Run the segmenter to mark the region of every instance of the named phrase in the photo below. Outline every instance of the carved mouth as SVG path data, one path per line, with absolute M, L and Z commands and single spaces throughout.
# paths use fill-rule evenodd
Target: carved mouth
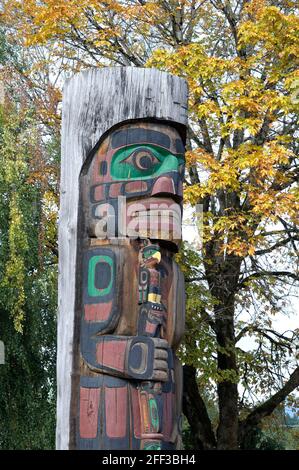
M 142 238 L 147 238 L 164 241 L 170 241 L 177 244 L 181 241 L 181 225 L 182 211 L 180 205 L 176 203 L 170 198 L 164 198 L 152 197 L 147 199 L 128 203 L 126 207 L 126 215 L 127 237 L 136 237 L 136 235 Z
M 176 251 L 181 240 L 181 228 L 182 210 L 181 206 L 170 197 L 152 197 L 145 199 L 141 199 L 124 203 L 119 206 L 116 212 L 114 207 L 107 202 L 97 205 L 93 220 L 89 227 L 89 236 L 101 239 L 114 238 L 116 237 L 136 239 L 141 238 L 156 240 L 161 246 L 164 245 L 172 251 Z

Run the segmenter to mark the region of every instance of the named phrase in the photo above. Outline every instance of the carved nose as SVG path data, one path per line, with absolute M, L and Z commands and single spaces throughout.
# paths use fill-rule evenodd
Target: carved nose
M 176 194 L 176 192 L 173 180 L 169 177 L 166 176 L 158 178 L 153 187 L 151 194 L 153 196 L 162 193 Z

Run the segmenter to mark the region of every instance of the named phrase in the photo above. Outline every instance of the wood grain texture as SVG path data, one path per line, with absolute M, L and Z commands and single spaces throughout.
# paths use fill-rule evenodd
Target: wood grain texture
M 187 122 L 187 87 L 185 81 L 169 74 L 153 69 L 113 67 L 115 68 L 91 69 L 76 75 L 65 84 L 63 96 L 61 187 L 59 227 L 59 296 L 57 375 L 57 414 L 56 449 L 69 449 L 70 431 L 71 378 L 73 371 L 72 357 L 75 345 L 74 336 L 75 300 L 75 281 L 78 219 L 79 177 L 83 164 L 101 137 L 116 124 L 136 119 L 155 119 L 171 121 L 175 124 L 185 126 Z

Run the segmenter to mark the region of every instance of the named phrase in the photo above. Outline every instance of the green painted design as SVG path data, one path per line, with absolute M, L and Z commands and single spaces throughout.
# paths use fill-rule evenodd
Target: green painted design
M 156 433 L 157 431 L 158 433 L 159 425 L 159 418 L 156 400 L 154 398 L 150 398 L 149 401 L 149 407 L 150 411 L 151 423 Z
M 114 273 L 113 272 L 113 260 L 108 256 L 100 255 L 102 256 L 95 256 L 91 257 L 89 261 L 88 272 L 88 295 L 91 297 L 101 297 L 107 295 L 110 291 L 112 286 Z M 97 289 L 95 286 L 95 273 L 96 267 L 98 263 L 105 263 L 109 265 L 111 269 L 111 277 L 110 281 L 108 285 L 105 289 Z
M 169 172 L 178 172 L 180 167 L 184 164 L 184 157 L 182 154 L 174 155 L 167 150 L 161 147 L 152 145 L 131 145 L 117 151 L 113 156 L 111 164 L 111 175 L 113 180 L 144 180 L 154 178 Z
M 144 252 L 144 258 L 147 259 L 152 257 L 155 253 L 159 252 L 159 250 L 155 249 L 151 249 Z
M 162 448 L 161 443 L 159 442 L 145 442 L 144 446 L 144 450 L 161 450 Z

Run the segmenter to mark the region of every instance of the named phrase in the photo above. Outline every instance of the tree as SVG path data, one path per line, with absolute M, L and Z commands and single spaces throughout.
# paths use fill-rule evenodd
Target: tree
M 55 243 L 56 233 L 56 203 L 50 184 L 45 185 L 42 170 L 46 172 L 47 144 L 42 144 L 40 123 L 36 119 L 34 108 L 30 104 L 20 83 L 12 79 L 8 63 L 17 59 L 18 52 L 6 41 L 1 33 L 1 84 L 7 93 L 0 106 L 0 241 L 0 337 L 5 345 L 5 364 L 0 366 L 0 448 L 5 449 L 38 449 L 54 447 L 55 423 L 55 384 L 56 304 L 57 258 L 53 252 L 51 243 Z
M 4 20 L 12 27 L 12 17 L 17 31 L 24 33 L 29 51 L 41 46 L 53 51 L 66 71 L 79 70 L 87 66 L 100 66 L 111 64 L 158 67 L 186 78 L 190 88 L 190 124 L 187 158 L 186 201 L 193 205 L 200 204 L 203 212 L 203 245 L 199 253 L 183 250 L 180 255 L 188 283 L 188 329 L 182 354 L 185 361 L 184 411 L 190 423 L 195 446 L 203 448 L 234 449 L 242 446 L 249 434 L 299 386 L 299 370 L 297 353 L 298 331 L 280 333 L 273 323 L 274 314 L 288 310 L 287 300 L 293 293 L 298 277 L 298 136 L 295 129 L 298 124 L 298 13 L 293 2 L 288 0 L 201 0 L 66 1 L 21 2 L 16 0 L 5 3 Z M 202 389 L 210 391 L 217 401 L 219 412 L 216 424 L 211 421 Z M 254 347 L 242 350 L 242 340 L 249 337 L 255 340 Z

